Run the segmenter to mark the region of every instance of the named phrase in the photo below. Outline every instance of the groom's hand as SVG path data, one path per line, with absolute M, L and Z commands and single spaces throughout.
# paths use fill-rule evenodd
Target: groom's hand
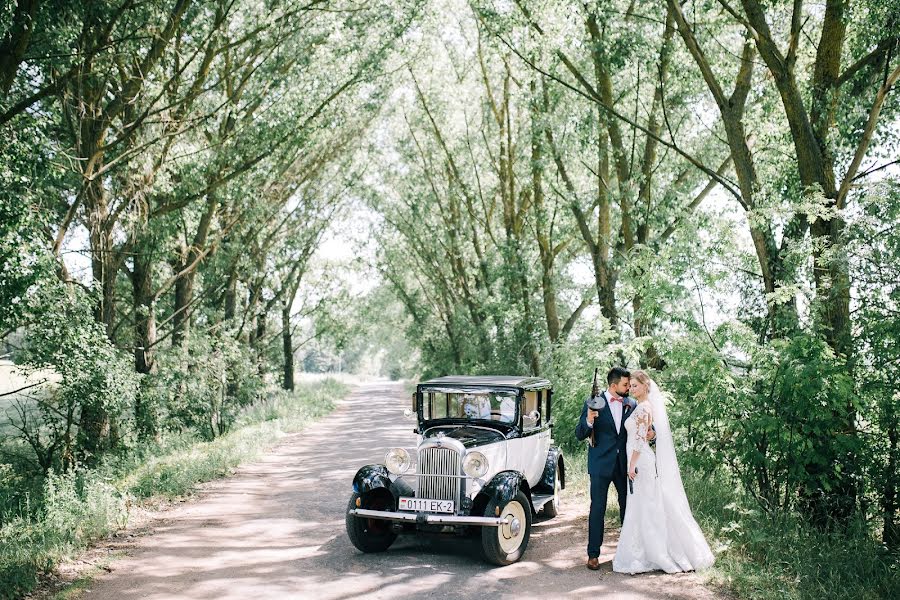
M 586 417 L 587 425 L 592 426 L 594 420 L 599 413 L 596 411 L 592 409 L 588 408 Z

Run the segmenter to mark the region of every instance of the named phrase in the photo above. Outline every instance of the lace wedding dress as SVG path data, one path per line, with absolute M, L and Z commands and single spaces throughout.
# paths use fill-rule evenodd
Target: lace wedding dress
M 629 494 L 626 512 L 616 553 L 613 560 L 613 571 L 631 574 L 659 570 L 670 573 L 702 569 L 713 564 L 714 558 L 692 514 L 683 488 L 665 408 L 665 402 L 655 382 L 651 382 L 648 400 L 640 403 L 624 424 L 627 432 L 627 456 L 629 460 L 634 449 L 640 453 L 636 464 L 637 475 L 633 483 L 633 493 Z M 647 433 L 651 425 L 655 426 L 657 455 L 647 443 Z

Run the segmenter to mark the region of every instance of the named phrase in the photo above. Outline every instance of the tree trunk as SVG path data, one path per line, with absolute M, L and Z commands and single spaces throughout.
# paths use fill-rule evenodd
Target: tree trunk
M 291 309 L 290 302 L 284 301 L 282 308 L 282 336 L 283 358 L 283 389 L 290 391 L 294 391 L 295 387 L 294 378 L 294 357 L 290 313 Z
M 173 319 L 173 345 L 182 345 L 190 331 L 190 315 L 193 299 L 196 274 L 205 252 L 209 233 L 218 204 L 218 198 L 212 193 L 208 193 L 206 207 L 199 223 L 189 249 L 181 248 L 181 260 L 177 261 L 175 265 L 176 272 L 180 274 L 175 284 L 175 301 Z
M 152 285 L 152 274 L 153 264 L 148 244 L 137 245 L 131 277 L 134 321 L 134 359 L 136 372 L 147 375 L 157 371 L 154 353 L 154 347 L 157 341 L 157 327 Z M 135 421 L 138 435 L 143 438 L 156 438 L 158 434 L 157 422 L 152 408 L 145 400 L 145 389 L 143 384 L 136 397 L 134 411 Z
M 93 280 L 100 292 L 94 311 L 95 320 L 104 326 L 107 336 L 112 340 L 115 312 L 115 283 L 118 267 L 108 223 L 109 211 L 103 178 L 95 176 L 103 166 L 103 150 L 106 128 L 99 106 L 103 93 L 95 81 L 86 81 L 84 87 L 84 112 L 79 123 L 81 135 L 77 150 L 82 171 L 82 195 L 87 216 Z M 79 445 L 87 460 L 91 462 L 111 446 L 111 419 L 106 407 L 89 399 L 83 399 L 79 420 Z
M 543 117 L 539 108 L 535 82 L 531 81 L 531 159 L 532 195 L 536 213 L 535 231 L 539 250 L 541 270 L 542 297 L 549 340 L 551 344 L 556 344 L 560 334 L 560 322 L 553 276 L 555 258 L 552 231 L 547 228 L 547 218 L 544 204 L 543 171 L 542 121 Z
M 237 298 L 237 269 L 235 268 L 230 273 L 226 286 L 224 308 L 224 320 L 227 322 L 233 320 L 236 314 Z
M 193 273 L 187 273 L 177 278 L 174 287 L 174 299 L 172 321 L 173 325 L 172 342 L 173 347 L 183 346 L 190 332 L 190 306 L 193 295 Z M 173 265 L 173 269 L 180 273 L 185 270 L 187 265 L 187 261 L 176 261 Z
M 256 351 L 257 367 L 258 374 L 262 377 L 265 373 L 265 368 L 266 360 L 265 356 L 266 350 L 266 334 L 268 325 L 267 320 L 268 315 L 261 310 L 256 317 L 256 324 L 254 338 L 254 346 Z
M 34 30 L 38 4 L 38 0 L 18 0 L 11 25 L 0 43 L 0 95 L 5 97 L 9 92 L 15 79 L 20 64 L 24 57 Z
M 900 525 L 897 521 L 897 514 L 898 510 L 897 501 L 898 465 L 898 442 L 900 438 L 896 408 L 892 402 L 887 401 L 883 412 L 887 423 L 888 451 L 888 464 L 884 479 L 884 486 L 882 496 L 882 504 L 884 521 L 883 534 L 883 542 L 889 549 L 894 550 L 900 549 Z
M 145 374 L 155 372 L 156 368 L 153 348 L 157 340 L 157 328 L 152 286 L 152 262 L 150 257 L 147 253 L 149 249 L 145 247 L 135 253 L 132 275 L 132 287 L 135 333 L 134 357 L 135 361 L 135 369 L 138 373 Z

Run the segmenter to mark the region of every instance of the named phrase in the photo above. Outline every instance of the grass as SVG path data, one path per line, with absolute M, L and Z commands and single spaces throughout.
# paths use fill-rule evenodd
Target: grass
M 762 512 L 721 479 L 692 477 L 688 474 L 685 484 L 693 509 L 717 556 L 717 564 L 711 574 L 712 582 L 742 598 L 753 599 L 817 600 L 835 598 L 853 598 L 857 600 L 900 598 L 900 556 L 888 554 L 864 523 L 855 523 L 840 532 L 822 532 L 808 525 L 795 514 L 768 515 Z
M 286 435 L 299 430 L 334 409 L 333 399 L 346 395 L 348 387 L 331 379 L 302 385 L 294 394 L 279 392 L 243 413 L 232 431 L 208 443 L 188 436 L 175 436 L 158 445 L 147 447 L 91 471 L 48 475 L 44 485 L 44 505 L 37 516 L 20 516 L 6 520 L 0 528 L 0 599 L 19 597 L 35 587 L 41 574 L 49 572 L 61 561 L 73 556 L 94 541 L 127 525 L 131 507 L 148 499 L 177 497 L 190 493 L 196 484 L 227 475 L 240 464 L 255 459 Z
M 694 514 L 716 556 L 716 564 L 704 574 L 709 584 L 732 596 L 749 600 L 819 600 L 853 598 L 858 600 L 900 599 L 900 557 L 887 553 L 864 525 L 858 524 L 838 533 L 821 532 L 806 525 L 795 515 L 766 515 L 721 477 L 700 477 L 683 468 L 684 485 Z M 588 494 L 588 479 L 583 456 L 567 456 L 567 501 L 582 501 Z M 618 507 L 611 489 L 606 516 L 606 527 L 618 527 Z

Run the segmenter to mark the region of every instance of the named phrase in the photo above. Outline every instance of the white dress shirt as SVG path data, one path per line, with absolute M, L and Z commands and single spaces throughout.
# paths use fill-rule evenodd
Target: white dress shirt
M 608 391 L 604 393 L 606 398 L 614 421 L 617 433 L 619 433 L 621 428 L 621 422 L 623 411 L 623 402 L 614 402 L 610 401 L 611 395 Z

